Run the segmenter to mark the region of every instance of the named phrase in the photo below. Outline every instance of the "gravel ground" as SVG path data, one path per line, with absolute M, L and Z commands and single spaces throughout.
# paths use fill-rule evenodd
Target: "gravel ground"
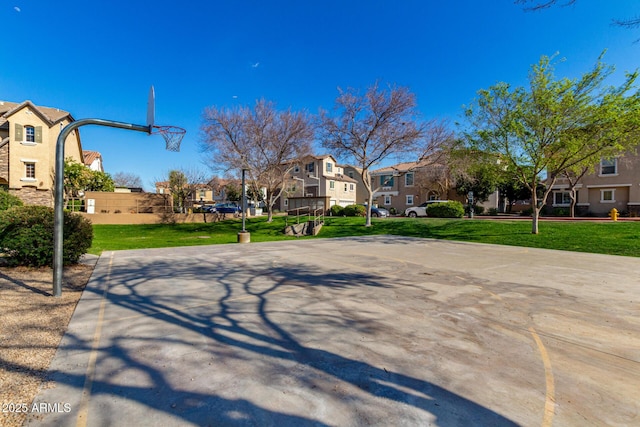
M 45 380 L 47 370 L 65 331 L 81 294 L 93 271 L 93 263 L 67 267 L 64 272 L 62 298 L 52 298 L 52 270 L 48 268 L 16 268 L 0 267 L 0 406 L 0 426 L 21 426 L 34 398 L 37 394 L 40 387 L 47 387 Z

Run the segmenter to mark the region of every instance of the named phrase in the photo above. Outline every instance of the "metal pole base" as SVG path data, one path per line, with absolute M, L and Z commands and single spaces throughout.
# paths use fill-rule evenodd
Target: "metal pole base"
M 237 242 L 240 243 L 250 243 L 250 233 L 246 231 L 242 231 L 237 233 Z

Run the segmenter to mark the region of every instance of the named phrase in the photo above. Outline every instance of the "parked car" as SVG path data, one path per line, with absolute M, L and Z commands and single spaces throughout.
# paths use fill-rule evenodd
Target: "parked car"
M 371 208 L 371 216 L 374 217 L 389 217 L 390 213 L 387 209 L 373 206 Z M 367 205 L 365 204 L 361 206 L 364 206 L 366 210 Z
M 228 213 L 235 214 L 236 214 L 242 211 L 241 210 L 236 204 L 232 203 L 219 203 L 215 205 L 215 212 L 226 214 Z
M 204 208 L 205 212 L 210 213 L 215 213 L 216 211 L 216 207 L 211 205 L 206 205 Z
M 448 200 L 430 200 L 417 206 L 416 206 L 405 209 L 405 216 L 412 217 L 427 216 L 426 210 L 428 205 L 437 203 L 441 203 L 448 202 Z

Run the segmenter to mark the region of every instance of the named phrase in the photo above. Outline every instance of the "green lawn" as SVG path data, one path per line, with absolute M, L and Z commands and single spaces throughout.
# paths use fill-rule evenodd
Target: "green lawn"
M 406 236 L 543 248 L 640 257 L 640 222 L 569 222 L 540 222 L 540 235 L 531 235 L 531 222 L 524 220 L 487 220 L 403 218 L 374 219 L 372 227 L 364 227 L 364 218 L 327 218 L 319 236 L 302 238 L 307 239 L 388 234 Z M 229 220 L 210 224 L 140 225 L 94 225 L 94 241 L 89 253 L 98 254 L 105 250 L 114 250 L 235 243 L 241 226 L 240 220 Z M 247 229 L 251 234 L 251 242 L 297 239 L 281 234 L 285 224 L 285 217 L 276 217 L 273 223 L 267 223 L 265 218 L 253 218 L 247 221 Z

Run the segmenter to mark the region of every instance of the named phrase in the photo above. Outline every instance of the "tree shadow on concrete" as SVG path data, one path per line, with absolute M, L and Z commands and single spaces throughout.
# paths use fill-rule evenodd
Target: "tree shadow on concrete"
M 342 386 L 341 398 L 353 411 L 353 422 L 364 424 L 382 421 L 369 419 L 356 409 L 395 401 L 399 408 L 412 407 L 422 414 L 422 421 L 435 419 L 437 425 L 479 425 L 512 426 L 514 422 L 434 383 L 329 350 L 330 345 L 304 344 L 300 337 L 318 328 L 332 328 L 338 337 L 342 331 L 355 330 L 364 334 L 381 327 L 374 318 L 363 320 L 339 312 L 305 313 L 307 323 L 298 330 L 277 320 L 287 314 L 280 307 L 271 309 L 276 300 L 286 293 L 298 291 L 311 292 L 315 289 L 330 291 L 329 295 L 352 289 L 369 292 L 390 286 L 373 275 L 336 270 L 332 272 L 301 264 L 261 261 L 261 256 L 245 257 L 240 262 L 218 261 L 203 263 L 203 255 L 188 260 L 128 259 L 126 268 L 116 265 L 107 271 L 107 259 L 101 259 L 86 292 L 94 293 L 96 302 L 106 297 L 106 304 L 130 315 L 130 328 L 114 329 L 93 350 L 98 352 L 96 376 L 91 388 L 91 396 L 116 396 L 197 425 L 329 425 L 331 420 L 318 420 L 294 403 L 282 410 L 275 410 L 263 402 L 250 401 L 251 397 L 226 397 L 213 385 L 211 389 L 191 388 L 187 381 L 177 384 L 166 368 L 140 355 L 131 345 L 144 343 L 166 349 L 190 346 L 215 362 L 213 367 L 196 365 L 195 371 L 206 377 L 208 368 L 215 372 L 226 368 L 225 362 L 246 364 L 248 370 L 256 366 L 269 366 L 288 376 L 307 393 L 319 399 L 335 399 L 335 392 L 317 385 L 332 383 Z M 70 329 L 61 347 L 66 354 L 78 356 L 92 351 L 92 329 L 81 333 Z M 79 372 L 67 372 L 58 365 L 52 372 L 52 380 L 81 391 L 85 385 L 85 375 Z M 117 383 L 109 379 L 118 376 L 118 371 L 106 372 L 109 366 L 117 366 L 144 375 L 146 386 Z M 164 329 L 145 336 L 136 336 L 135 327 L 137 319 L 151 317 Z M 101 414 L 112 414 L 114 424 L 121 413 L 115 406 L 112 411 L 101 410 Z M 197 279 L 204 287 L 187 289 L 186 282 Z M 269 387 L 265 379 L 256 378 L 256 387 Z M 302 367 L 297 370 L 278 367 L 282 365 Z M 165 283 L 174 283 L 174 288 L 167 288 Z

